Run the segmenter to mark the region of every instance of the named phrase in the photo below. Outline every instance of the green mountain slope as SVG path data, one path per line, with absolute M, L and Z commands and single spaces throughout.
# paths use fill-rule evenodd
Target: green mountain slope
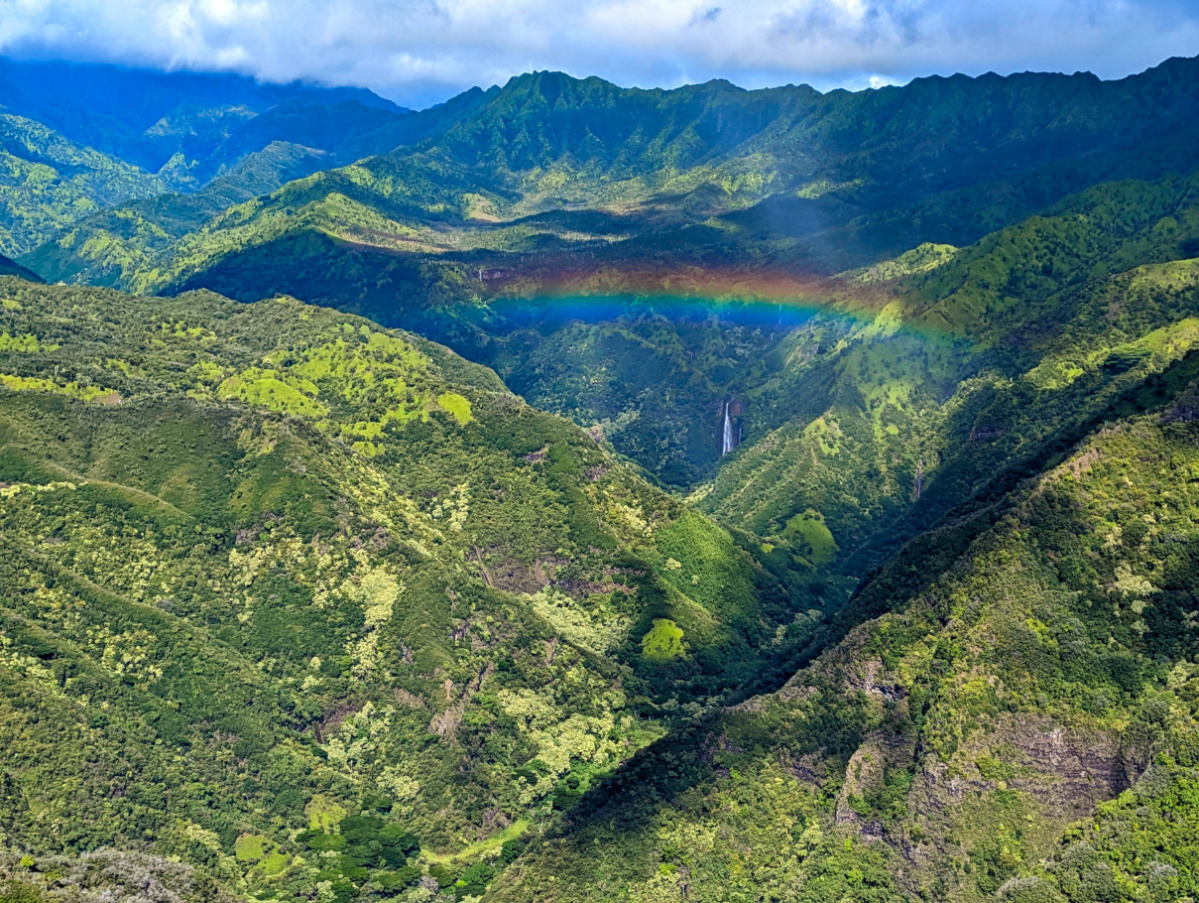
M 84 282 L 94 285 L 113 285 L 129 270 L 152 266 L 154 255 L 230 206 L 270 192 L 290 180 L 307 176 L 330 162 L 330 155 L 325 151 L 277 141 L 243 158 L 233 169 L 193 194 L 163 194 L 96 212 L 62 232 L 54 239 L 22 257 L 31 266 L 44 270 L 53 281 Z
M 271 225 L 277 213 L 349 197 L 352 209 L 329 209 L 304 226 L 370 247 L 429 251 L 410 242 L 409 230 L 437 224 L 428 241 L 443 253 L 491 250 L 487 266 L 511 266 L 504 253 L 543 250 L 628 256 L 603 236 L 537 222 L 523 237 L 488 224 L 566 208 L 617 212 L 642 240 L 631 248 L 683 251 L 692 247 L 733 260 L 748 246 L 833 271 L 895 255 L 924 241 L 966 244 L 1076 191 L 1117 175 L 1154 178 L 1169 170 L 1189 168 L 1195 146 L 1196 62 L 1173 60 L 1120 82 L 1101 82 L 1090 75 L 920 79 L 903 88 L 821 94 L 803 86 L 748 92 L 722 81 L 668 91 L 624 89 L 598 79 L 576 80 L 556 72 L 517 76 L 501 89 L 469 92 L 438 108 L 398 119 L 389 141 L 357 141 L 358 127 L 322 128 L 326 113 L 305 107 L 301 116 L 280 108 L 249 123 L 246 149 L 264 147 L 269 139 L 323 148 L 344 159 L 327 137 L 307 137 L 310 131 L 345 134 L 357 157 L 406 144 L 400 151 L 301 186 L 213 226 L 171 255 L 177 267 L 129 268 L 122 284 L 177 287 L 203 280 L 232 253 L 242 254 L 278 237 Z M 714 215 L 725 215 L 716 228 L 658 243 L 664 225 L 704 224 Z M 211 233 L 234 227 L 242 237 L 233 245 Z M 268 125 L 275 118 L 296 122 L 289 132 Z M 934 122 L 937 141 L 927 140 Z
M 856 551 L 887 535 L 892 549 L 965 497 L 975 485 L 1065 420 L 1084 420 L 1118 390 L 1123 370 L 1160 367 L 1190 346 L 1185 320 L 1195 310 L 1188 265 L 1167 263 L 1192 254 L 1197 232 L 1193 177 L 1148 183 L 1133 181 L 1100 185 L 952 255 L 943 251 L 911 275 L 899 264 L 892 279 L 860 286 L 860 276 L 822 287 L 827 311 L 800 327 L 740 318 L 737 307 L 702 298 L 683 309 L 653 298 L 636 303 L 637 270 L 612 267 L 613 277 L 575 283 L 575 295 L 628 292 L 623 301 L 581 322 L 570 297 L 522 305 L 501 297 L 485 308 L 455 305 L 453 298 L 483 288 L 442 261 L 419 262 L 392 253 L 384 270 L 371 269 L 374 257 L 330 238 L 295 232 L 330 212 L 363 211 L 349 198 L 276 210 L 271 221 L 279 236 L 259 252 L 243 251 L 211 273 L 216 284 L 233 291 L 239 282 L 265 291 L 279 270 L 272 260 L 326 260 L 323 272 L 304 264 L 286 282 L 324 300 L 380 316 L 387 297 L 425 299 L 415 323 L 493 365 L 530 401 L 603 428 L 617 446 L 661 477 L 684 485 L 706 475 L 718 458 L 722 408 L 731 397 L 747 442 L 721 469 L 701 505 L 747 529 L 788 542 L 827 529 L 859 575 L 885 557 L 885 550 Z M 1124 285 L 1156 299 L 1149 305 L 1112 305 Z M 244 241 L 252 226 L 231 227 L 221 232 L 231 242 Z M 437 240 L 428 230 L 411 234 L 412 244 Z M 352 287 L 369 273 L 374 282 L 359 296 Z M 913 519 L 897 534 L 892 527 L 905 516 Z M 1106 355 L 1131 355 L 1124 367 Z M 456 322 L 438 327 L 443 312 Z
M 858 627 L 775 694 L 752 700 L 642 754 L 499 880 L 489 900 L 667 899 L 891 900 L 1184 900 L 1196 891 L 1195 807 L 1197 726 L 1194 621 L 1195 411 L 1193 387 L 1145 402 L 1158 412 L 1110 422 L 1009 495 L 984 496 L 904 552 L 859 594 L 843 622 L 846 628 L 873 607 L 887 613 Z
M 375 120 L 376 124 L 411 113 L 366 90 L 355 88 L 325 88 L 313 85 L 263 83 L 241 75 L 178 71 L 162 72 L 114 65 L 27 61 L 0 58 L 0 92 L 7 112 L 38 121 L 77 144 L 87 146 L 150 172 L 173 171 L 186 182 L 189 169 L 201 162 L 206 166 L 232 166 L 240 156 L 283 138 L 288 107 L 305 106 L 328 117 L 336 130 L 347 121 Z M 266 139 L 228 154 L 218 149 L 248 125 Z M 265 128 L 254 120 L 276 108 L 283 114 L 267 117 L 276 125 Z M 350 119 L 339 120 L 333 111 L 341 108 Z M 313 135 L 312 126 L 301 124 L 310 139 Z
M 103 291 L 40 287 L 9 278 L 0 284 L 0 465 L 4 600 L 0 671 L 5 845 L 39 855 L 112 846 L 182 857 L 242 891 L 304 896 L 324 882 L 347 901 L 368 884 L 394 895 L 425 878 L 485 880 L 504 864 L 483 854 L 516 855 L 528 832 L 682 717 L 701 711 L 799 644 L 819 618 L 802 584 L 748 543 L 653 488 L 578 428 L 525 406 L 490 372 L 422 339 L 285 299 L 244 306 L 205 292 L 157 302 Z
M 923 79 L 902 88 L 822 94 L 803 87 L 747 92 L 721 81 L 670 91 L 625 90 L 602 81 L 541 72 L 515 78 L 501 89 L 465 97 L 416 144 L 344 168 L 322 171 L 240 204 L 233 190 L 132 205 L 94 218 L 22 259 L 49 279 L 104 284 L 168 294 L 205 287 L 244 301 L 281 293 L 414 328 L 499 371 L 527 399 L 589 425 L 603 424 L 618 449 L 675 485 L 693 485 L 715 474 L 722 405 L 733 398 L 752 443 L 783 423 L 794 398 L 787 330 L 723 322 L 708 302 L 755 297 L 756 284 L 802 273 L 878 265 L 926 242 L 965 246 L 1038 213 L 1064 223 L 1056 207 L 1089 187 L 1123 177 L 1152 181 L 1193 167 L 1196 61 L 1173 60 L 1136 77 L 1107 83 L 1086 75 Z M 698 303 L 692 322 L 715 316 L 714 328 L 673 328 L 654 304 L 581 324 L 567 312 L 554 333 L 528 324 L 564 292 L 587 296 L 687 295 Z M 980 357 L 955 355 L 931 378 L 954 381 Z M 847 293 L 840 287 L 803 287 L 799 300 L 817 304 Z M 851 314 L 889 287 L 876 284 L 848 291 Z M 1083 226 L 1058 232 L 1058 244 L 1088 241 Z M 949 322 L 929 312 L 915 327 L 949 331 Z M 605 374 L 583 403 L 576 388 L 599 371 Z M 1127 237 L 1100 216 L 1093 228 L 1112 231 L 1106 247 Z M 818 414 L 819 395 L 804 400 L 806 414 Z M 929 290 L 948 298 L 950 285 L 930 283 Z M 766 519 L 803 513 L 779 509 Z M 1169 213 L 1151 201 L 1159 222 Z
M 1095 415 L 1131 379 L 1159 371 L 1193 347 L 1196 310 L 1194 249 L 1199 233 L 1195 176 L 1152 183 L 1130 181 L 1100 186 L 944 258 L 940 265 L 900 280 L 848 329 L 833 315 L 820 316 L 787 338 L 791 362 L 748 394 L 747 421 L 753 440 L 722 467 L 701 506 L 762 535 L 782 534 L 817 515 L 857 567 L 872 566 L 1051 433 Z
M 0 278 L 0 749 L 0 901 L 120 891 L 137 873 L 148 896 L 301 901 L 914 901 L 1104 903 L 1189 900 L 1197 895 L 1197 480 L 1199 476 L 1199 60 L 1173 60 L 1129 80 L 1037 75 L 935 78 L 871 92 L 745 91 L 723 82 L 655 92 L 537 72 L 418 114 L 293 86 L 254 93 L 241 82 L 203 84 L 201 114 L 179 101 L 143 141 L 129 130 L 150 101 L 85 119 L 126 155 L 171 152 L 148 178 L 180 190 L 102 207 L 96 173 L 119 154 L 17 116 L 12 193 L 54 237 L 19 259 L 46 279 L 160 293 L 158 298 Z M 58 161 L 43 195 L 28 161 Z
M 46 241 L 62 228 L 95 211 L 136 198 L 149 197 L 162 191 L 164 186 L 159 179 L 119 160 L 86 147 L 80 147 L 42 124 L 22 117 L 0 114 L 0 252 L 16 256 Z
M 6 257 L 0 256 L 0 276 L 15 276 L 33 282 L 43 281 L 38 276 L 31 271 L 21 266 L 14 261 Z
M 57 236 L 24 256 L 30 265 L 44 270 L 54 281 L 130 287 L 134 282 L 148 286 L 167 276 L 159 273 L 178 245 L 213 220 L 220 224 L 224 212 L 245 216 L 241 206 L 261 195 L 269 195 L 290 181 L 300 180 L 299 186 L 310 185 L 313 174 L 319 184 L 327 177 L 320 170 L 417 140 L 467 116 L 489 97 L 477 88 L 437 107 L 401 117 L 392 114 L 381 124 L 369 117 L 365 134 L 353 119 L 358 111 L 345 104 L 332 109 L 311 105 L 274 107 L 252 120 L 221 147 L 220 166 L 206 164 L 198 179 L 183 185 L 193 193 L 172 193 L 116 206 L 73 222 Z M 377 227 L 378 215 L 368 211 L 361 224 L 380 236 L 391 226 Z M 332 202 L 336 207 L 342 196 L 334 195 Z
M 422 113 L 405 110 L 362 89 L 260 84 L 244 77 L 139 71 L 112 66 L 0 61 L 0 146 L 9 185 L 0 184 L 0 251 L 22 255 L 53 238 L 96 267 L 97 283 L 113 265 L 132 272 L 143 262 L 140 253 L 160 247 L 146 235 L 165 225 L 153 212 L 172 206 L 176 208 L 166 219 L 195 229 L 221 210 L 320 170 L 414 143 L 470 114 L 488 96 L 478 88 Z M 137 223 L 118 255 L 98 252 L 97 246 L 112 247 L 111 216 Z M 187 195 L 207 187 L 212 189 L 199 207 Z M 178 194 L 156 198 L 149 212 L 139 201 L 169 190 Z M 85 266 L 78 261 L 63 268 L 63 275 L 76 276 Z

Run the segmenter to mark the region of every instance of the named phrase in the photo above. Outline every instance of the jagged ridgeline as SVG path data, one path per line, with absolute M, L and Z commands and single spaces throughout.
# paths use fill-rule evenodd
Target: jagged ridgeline
M 359 891 L 394 898 L 419 885 L 453 887 L 459 897 L 480 893 L 555 810 L 564 810 L 622 762 L 798 644 L 818 617 L 801 585 L 757 548 L 651 486 L 592 435 L 511 395 L 492 372 L 418 337 L 285 298 L 244 305 L 204 291 L 166 300 L 0 280 L 0 585 L 0 833 L 4 847 L 32 854 L 27 863 L 0 862 L 0 872 L 32 886 L 87 867 L 41 858 L 110 847 L 178 858 L 259 899 L 357 899 Z M 121 861 L 113 874 L 168 866 Z
M 656 92 L 537 72 L 419 114 L 315 92 L 169 80 L 134 103 L 119 128 L 27 81 L 0 119 L 5 219 L 0 272 L 0 798 L 0 902 L 82 893 L 218 900 L 216 887 L 258 900 L 761 901 L 1160 903 L 1197 899 L 1199 480 L 1199 60 L 1175 60 L 1117 83 L 1083 75 L 919 79 L 902 88 L 821 94 L 803 86 L 748 92 L 724 82 Z M 28 267 L 47 279 L 179 296 L 169 299 L 34 283 Z

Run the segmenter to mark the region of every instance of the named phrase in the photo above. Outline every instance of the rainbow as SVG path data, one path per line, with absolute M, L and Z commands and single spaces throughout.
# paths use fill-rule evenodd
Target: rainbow
M 899 298 L 889 287 L 857 285 L 842 279 L 776 271 L 756 271 L 725 268 L 678 267 L 670 269 L 624 266 L 552 271 L 480 270 L 480 278 L 488 289 L 487 310 L 514 325 L 576 320 L 593 323 L 652 315 L 683 321 L 715 318 L 738 325 L 788 328 L 820 319 L 835 319 L 853 327 L 866 327 L 877 320 L 885 307 Z M 905 317 L 888 331 L 945 338 L 944 331 Z

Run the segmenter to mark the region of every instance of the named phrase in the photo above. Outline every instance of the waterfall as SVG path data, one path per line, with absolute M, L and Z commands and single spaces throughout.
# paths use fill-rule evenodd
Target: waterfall
M 729 403 L 726 401 L 724 416 L 721 457 L 733 451 L 736 446 L 729 408 Z

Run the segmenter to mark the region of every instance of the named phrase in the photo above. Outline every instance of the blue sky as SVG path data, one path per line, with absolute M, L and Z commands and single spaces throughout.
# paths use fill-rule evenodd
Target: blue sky
M 1143 70 L 1171 56 L 1199 54 L 1199 0 L 738 0 L 259 0 L 0 0 L 0 52 L 17 56 L 105 61 L 154 67 L 236 71 L 272 81 L 299 79 L 366 86 L 407 105 L 424 106 L 473 85 L 489 86 L 531 69 L 560 69 L 578 76 L 595 74 L 624 85 L 668 87 L 722 76 L 747 87 L 806 82 L 822 89 L 900 83 L 926 73 L 1088 70 L 1108 79 Z

